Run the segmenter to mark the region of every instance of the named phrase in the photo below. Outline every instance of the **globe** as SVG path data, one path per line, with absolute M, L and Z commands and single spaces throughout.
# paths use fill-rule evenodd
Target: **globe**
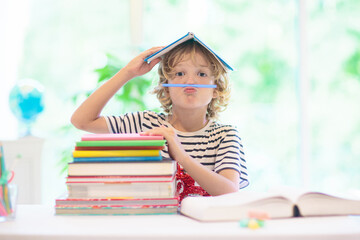
M 43 89 L 42 85 L 38 82 L 34 80 L 30 79 L 25 79 L 18 82 L 12 89 L 9 96 L 9 102 L 10 108 L 12 112 L 15 116 L 21 123 L 25 124 L 28 129 L 28 132 L 30 132 L 30 124 L 34 123 L 39 114 L 44 110 L 43 93 Z

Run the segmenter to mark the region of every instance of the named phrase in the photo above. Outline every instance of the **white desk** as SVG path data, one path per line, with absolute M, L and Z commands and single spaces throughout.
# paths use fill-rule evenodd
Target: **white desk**
M 205 239 L 203 240 L 219 239 L 223 240 L 230 239 L 303 239 L 324 239 L 328 240 L 335 239 L 353 239 L 360 240 L 360 217 L 334 217 L 312 218 L 298 218 L 267 221 L 264 228 L 253 230 L 241 228 L 237 222 L 202 223 L 188 218 L 181 215 L 154 215 L 132 216 L 54 216 L 54 208 L 37 205 L 19 205 L 17 211 L 16 219 L 12 221 L 0 223 L 0 240 L 6 240 L 19 239 L 23 240 L 30 239 L 44 239 L 48 240 L 59 239 L 73 240 L 88 239 L 86 240 L 97 239 L 107 240 L 112 239 L 168 239 L 172 240 Z

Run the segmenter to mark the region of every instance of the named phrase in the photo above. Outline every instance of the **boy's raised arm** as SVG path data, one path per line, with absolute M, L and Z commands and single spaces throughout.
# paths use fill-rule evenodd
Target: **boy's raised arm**
M 101 86 L 86 99 L 76 110 L 73 114 L 71 118 L 71 123 L 77 128 L 86 131 L 96 133 L 107 133 L 108 129 L 106 124 L 105 119 L 100 116 L 102 110 L 110 99 L 114 96 L 117 91 L 128 81 L 138 76 L 144 75 L 152 69 L 161 59 L 156 59 L 149 64 L 144 61 L 145 57 L 161 49 L 163 47 L 155 47 L 141 53 L 127 64 L 127 65 L 118 72 L 110 79 Z

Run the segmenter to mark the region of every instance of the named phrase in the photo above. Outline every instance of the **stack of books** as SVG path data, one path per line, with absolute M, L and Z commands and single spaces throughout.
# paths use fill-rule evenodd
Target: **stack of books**
M 175 180 L 176 168 L 176 161 L 169 159 L 163 159 L 160 152 L 164 148 L 165 142 L 162 136 L 143 136 L 136 134 L 86 134 L 76 144 L 73 154 L 73 162 L 69 163 L 68 168 L 67 186 L 68 192 L 66 196 L 56 200 L 56 214 L 170 214 L 177 213 L 178 203 Z

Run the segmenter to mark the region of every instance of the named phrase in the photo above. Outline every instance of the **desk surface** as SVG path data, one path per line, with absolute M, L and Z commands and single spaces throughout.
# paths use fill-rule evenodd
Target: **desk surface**
M 299 218 L 271 220 L 267 221 L 264 228 L 253 230 L 241 228 L 237 222 L 227 222 L 205 223 L 196 221 L 181 215 L 150 215 L 128 216 L 56 216 L 52 207 L 37 205 L 18 205 L 17 212 L 15 220 L 0 223 L 0 239 L 19 239 L 23 240 L 28 239 L 45 239 L 49 240 L 56 239 L 76 240 L 83 239 L 169 239 L 173 240 L 178 239 L 204 239 L 208 240 L 213 239 L 319 239 L 355 239 L 360 240 L 360 216 L 341 217 Z

